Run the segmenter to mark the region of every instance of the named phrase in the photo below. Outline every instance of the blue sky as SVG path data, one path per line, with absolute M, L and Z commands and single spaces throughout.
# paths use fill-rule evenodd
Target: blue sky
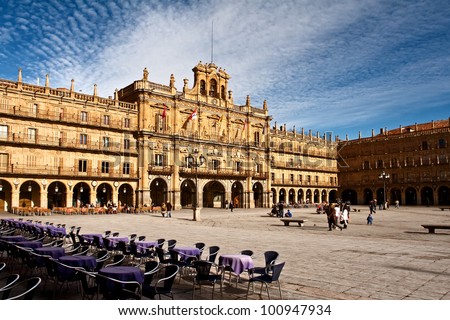
M 270 113 L 278 124 L 293 128 L 332 133 L 341 137 L 357 138 L 359 130 L 365 136 L 370 136 L 373 128 L 377 134 L 381 128 L 393 129 L 405 125 L 450 118 L 450 2 L 446 0 L 385 0 L 299 0 L 295 1 L 241 0 L 155 1 L 149 0 L 62 1 L 52 0 L 0 0 L 0 78 L 16 80 L 18 67 L 22 68 L 25 82 L 44 84 L 45 75 L 49 74 L 51 87 L 69 87 L 71 79 L 75 80 L 75 89 L 92 94 L 94 84 L 98 85 L 99 96 L 112 96 L 115 88 L 121 88 L 142 77 L 143 68 L 148 67 L 150 81 L 167 84 L 173 72 L 178 90 L 182 90 L 184 77 L 189 79 L 189 86 L 193 85 L 192 68 L 200 61 L 211 61 L 211 25 L 214 25 L 213 62 L 231 75 L 230 86 L 236 104 L 244 104 L 246 96 L 250 95 L 252 105 L 259 108 L 267 99 Z

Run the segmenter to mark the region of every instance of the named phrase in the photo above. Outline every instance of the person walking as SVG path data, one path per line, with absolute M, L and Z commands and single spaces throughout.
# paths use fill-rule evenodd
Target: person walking
M 230 211 L 233 212 L 234 206 L 233 201 L 230 201 L 229 206 Z
M 373 221 L 373 218 L 372 213 L 369 213 L 368 217 L 367 218 L 367 223 L 368 225 L 372 225 Z
M 336 227 L 342 230 L 342 227 L 337 224 L 336 213 L 336 204 L 333 203 L 328 206 L 326 210 L 328 223 L 329 229 L 328 231 L 332 231 Z
M 168 201 L 167 200 L 166 207 L 167 213 L 166 217 L 169 218 L 171 218 L 172 204 Z
M 341 220 L 344 226 L 343 228 L 346 229 L 348 225 L 349 217 L 349 209 L 348 205 L 344 205 L 340 218 L 340 222 Z

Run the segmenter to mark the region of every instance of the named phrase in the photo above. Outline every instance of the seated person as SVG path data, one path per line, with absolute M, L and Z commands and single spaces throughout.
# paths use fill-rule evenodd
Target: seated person
M 292 214 L 289 209 L 288 209 L 286 213 L 285 212 L 285 217 L 290 218 L 292 217 Z

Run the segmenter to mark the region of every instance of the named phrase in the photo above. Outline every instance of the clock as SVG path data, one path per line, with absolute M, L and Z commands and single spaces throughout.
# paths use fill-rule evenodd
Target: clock
M 93 187 L 96 187 L 98 183 L 96 180 L 93 180 L 91 183 Z

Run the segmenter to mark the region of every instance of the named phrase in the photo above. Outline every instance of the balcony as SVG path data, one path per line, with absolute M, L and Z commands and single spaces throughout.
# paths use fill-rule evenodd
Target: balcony
M 33 175 L 48 177 L 53 176 L 57 178 L 66 177 L 86 177 L 101 179 L 109 178 L 120 179 L 133 179 L 137 178 L 137 172 L 132 171 L 128 174 L 124 174 L 121 169 L 109 169 L 108 173 L 102 173 L 100 169 L 89 169 L 84 172 L 78 171 L 78 166 L 74 167 L 53 167 L 46 165 L 34 166 L 18 164 L 11 164 L 7 166 L 0 166 L 0 174 L 10 174 L 15 176 L 22 175 L 28 176 Z

